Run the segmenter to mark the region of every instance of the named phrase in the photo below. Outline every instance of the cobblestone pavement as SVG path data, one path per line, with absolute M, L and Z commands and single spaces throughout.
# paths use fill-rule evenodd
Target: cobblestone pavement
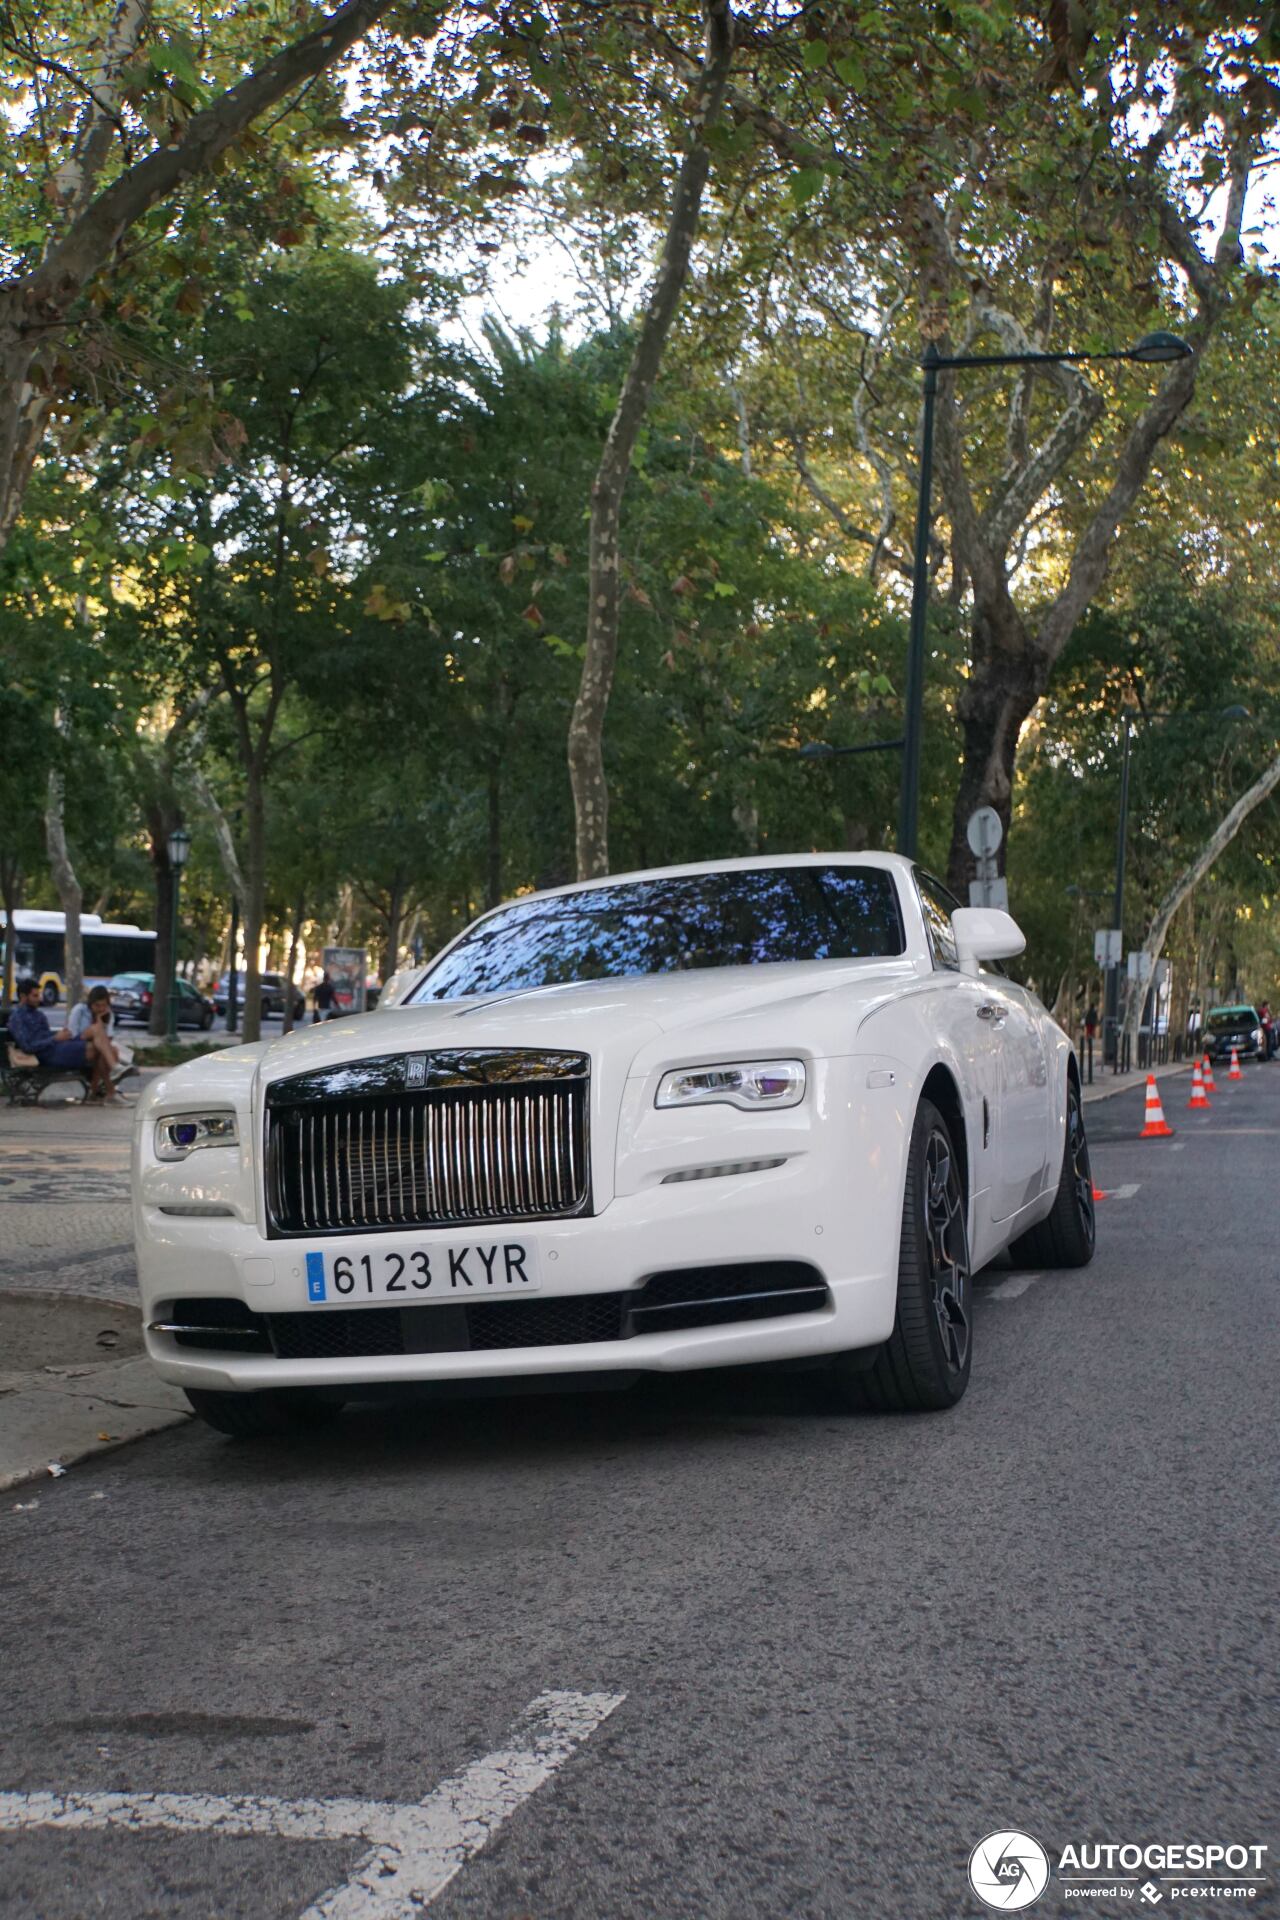
M 0 1288 L 64 1292 L 134 1302 L 137 1298 L 128 1189 L 128 1172 L 131 1112 L 73 1104 L 42 1105 L 35 1108 L 0 1109 Z

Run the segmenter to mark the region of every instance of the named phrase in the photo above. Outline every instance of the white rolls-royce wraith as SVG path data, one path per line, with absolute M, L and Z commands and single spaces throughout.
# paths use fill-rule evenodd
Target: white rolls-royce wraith
M 211 1424 L 233 1434 L 327 1416 L 364 1390 L 428 1381 L 690 1369 L 825 1355 L 830 1383 L 854 1406 L 944 1410 L 965 1393 L 973 1355 L 972 1275 L 1007 1245 L 1036 1267 L 1084 1265 L 1094 1250 L 1093 1192 L 1076 1063 L 1069 1040 L 1035 997 L 998 968 L 1024 941 L 1007 913 L 961 907 L 931 878 L 900 857 L 866 853 L 749 859 L 631 874 L 522 897 L 482 916 L 439 954 L 394 1007 L 208 1056 L 160 1076 L 136 1109 L 133 1201 L 147 1351 Z

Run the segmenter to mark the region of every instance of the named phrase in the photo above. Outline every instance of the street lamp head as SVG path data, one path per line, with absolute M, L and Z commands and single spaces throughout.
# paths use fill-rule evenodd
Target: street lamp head
M 1251 711 L 1246 706 L 1239 704 L 1234 704 L 1221 709 L 1221 718 L 1235 722 L 1243 721 L 1252 718 Z
M 177 827 L 168 836 L 167 847 L 170 865 L 180 871 L 188 861 L 191 843 L 191 836 L 183 827 Z
M 1191 356 L 1193 350 L 1189 344 L 1173 333 L 1165 330 L 1156 330 L 1145 335 L 1127 351 L 1126 357 L 1132 361 L 1149 364 L 1158 364 L 1171 362 Z
M 796 749 L 797 757 L 808 760 L 816 760 L 832 757 L 835 750 L 830 744 L 822 742 L 810 742 L 801 747 Z

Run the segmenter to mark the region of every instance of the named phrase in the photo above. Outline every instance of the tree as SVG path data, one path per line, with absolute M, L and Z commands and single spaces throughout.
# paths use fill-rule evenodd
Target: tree
M 1139 979 L 1148 979 L 1163 950 L 1170 925 L 1179 908 L 1210 871 L 1235 838 L 1247 819 L 1280 785 L 1280 755 L 1277 755 L 1239 798 L 1206 839 L 1191 862 L 1182 870 L 1158 904 L 1146 934 L 1139 966 Z M 1140 990 L 1130 994 L 1123 1030 L 1130 1039 L 1136 1035 L 1145 996 Z
M 78 10 L 72 41 L 87 48 L 82 72 L 69 71 L 61 59 L 68 22 L 49 16 L 27 17 L 8 7 L 0 18 L 0 47 L 16 81 L 28 90 L 29 121 L 21 129 L 9 186 L 28 212 L 26 243 L 4 248 L 5 277 L 0 282 L 0 548 L 13 530 L 46 428 L 72 373 L 63 356 L 68 332 L 83 320 L 102 276 L 110 274 L 123 239 L 153 209 L 171 200 L 193 178 L 213 169 L 264 113 L 331 67 L 388 11 L 393 0 L 349 0 L 296 39 L 268 55 L 270 30 L 257 46 L 237 45 L 227 22 L 214 43 L 213 64 L 235 74 L 246 51 L 259 60 L 246 76 L 219 90 L 201 75 L 194 43 L 179 30 L 162 36 L 145 0 L 115 0 L 101 35 L 85 35 Z M 439 25 L 437 9 L 428 6 L 423 24 L 430 33 Z
M 203 736 L 234 768 L 243 832 L 243 855 L 228 846 L 232 869 L 241 876 L 246 958 L 245 1033 L 256 1039 L 260 1012 L 259 953 L 267 890 L 268 811 L 273 780 L 307 727 L 306 694 L 336 680 L 355 689 L 376 630 L 401 618 L 369 567 L 379 528 L 393 517 L 379 486 L 416 327 L 406 317 L 407 289 L 380 281 L 375 263 L 336 250 L 320 255 L 298 247 L 286 263 L 241 263 L 242 280 L 225 282 L 188 350 L 219 375 L 225 404 L 244 430 L 239 453 L 219 470 L 217 482 L 173 479 L 162 448 L 149 462 L 136 453 L 138 481 L 130 511 L 135 554 L 120 587 L 125 622 L 146 628 L 151 656 L 168 655 L 178 701 L 202 703 Z
M 1174 324 L 1196 352 L 1168 369 L 1151 393 L 1114 389 L 1069 365 L 940 381 L 937 461 L 948 532 L 938 557 L 971 624 L 970 666 L 957 706 L 965 744 L 947 864 L 962 892 L 973 869 L 964 829 L 974 806 L 991 803 L 1008 825 L 1017 741 L 1081 615 L 1104 585 L 1118 532 L 1187 406 L 1224 315 L 1259 298 L 1268 279 L 1242 252 L 1252 176 L 1275 147 L 1278 102 L 1273 31 L 1260 10 L 1199 5 L 1186 9 L 1103 7 L 942 9 L 902 0 L 878 10 L 836 5 L 815 13 L 799 55 L 775 34 L 764 56 L 778 80 L 771 97 L 729 94 L 728 114 L 756 137 L 722 181 L 721 272 L 708 291 L 732 315 L 757 307 L 755 347 L 794 335 L 802 367 L 828 370 L 810 389 L 811 414 L 831 420 L 832 371 L 844 364 L 835 441 L 860 467 L 862 509 L 845 518 L 874 561 L 902 564 L 893 531 L 914 488 L 918 342 L 963 354 L 1123 347 L 1151 327 Z M 762 167 L 761 140 L 786 164 L 781 176 Z
M 734 22 L 727 0 L 706 0 L 706 51 L 688 118 L 685 149 L 673 195 L 660 264 L 638 325 L 635 346 L 591 490 L 590 549 L 585 656 L 568 737 L 568 758 L 576 821 L 576 868 L 579 879 L 593 878 L 609 871 L 608 794 L 603 761 L 603 729 L 616 665 L 620 592 L 619 528 L 622 498 L 635 448 L 688 271 L 702 197 L 711 165 L 705 130 L 717 119 L 728 81 L 733 52 Z

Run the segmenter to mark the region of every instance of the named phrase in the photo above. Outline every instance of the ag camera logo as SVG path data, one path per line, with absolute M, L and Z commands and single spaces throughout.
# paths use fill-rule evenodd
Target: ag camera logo
M 1014 1829 L 989 1833 L 972 1851 L 968 1865 L 968 1877 L 972 1890 L 985 1905 L 998 1911 L 1011 1912 L 1030 1906 L 1044 1892 L 1050 1873 L 1049 1857 L 1041 1845 L 1028 1834 Z

